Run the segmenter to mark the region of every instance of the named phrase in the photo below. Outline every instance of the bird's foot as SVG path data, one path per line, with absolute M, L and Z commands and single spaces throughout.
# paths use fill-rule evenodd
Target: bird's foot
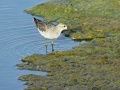
M 46 49 L 46 55 L 48 52 L 47 47 L 48 45 L 47 44 L 45 45 Z
M 54 50 L 54 44 L 50 44 L 52 45 L 52 53 Z

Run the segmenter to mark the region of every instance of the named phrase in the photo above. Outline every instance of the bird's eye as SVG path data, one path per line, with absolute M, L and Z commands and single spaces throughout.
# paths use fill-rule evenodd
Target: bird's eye
M 66 27 L 65 25 L 64 27 Z

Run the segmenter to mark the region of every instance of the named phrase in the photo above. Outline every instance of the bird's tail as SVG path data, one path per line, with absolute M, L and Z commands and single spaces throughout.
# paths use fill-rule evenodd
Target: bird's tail
M 38 27 L 43 24 L 44 24 L 42 21 L 34 17 L 33 18 L 33 19 L 36 25 L 36 27 Z
M 43 31 L 45 30 L 46 26 L 46 24 L 40 20 L 34 17 L 33 18 L 33 19 L 36 25 L 36 27 Z
M 38 23 L 39 21 L 37 18 L 33 17 L 33 19 L 35 23 L 36 27 L 38 27 Z

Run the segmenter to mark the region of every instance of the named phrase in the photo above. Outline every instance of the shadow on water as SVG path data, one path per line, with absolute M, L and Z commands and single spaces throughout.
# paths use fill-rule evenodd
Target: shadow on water
M 18 0 L 20 1 L 14 0 L 1 0 L 0 5 L 0 13 L 1 11 L 0 18 L 0 59 L 0 69 L 1 67 L 0 76 L 0 90 L 20 90 L 26 87 L 27 86 L 22 85 L 22 82 L 18 80 L 17 80 L 19 76 L 26 74 L 32 74 L 43 75 L 47 75 L 45 74 L 47 73 L 38 71 L 22 70 L 18 70 L 15 65 L 19 63 L 21 63 L 21 58 L 26 57 L 24 56 L 30 55 L 36 53 L 45 54 L 45 48 L 44 43 L 45 45 L 45 40 L 38 32 L 35 26 L 31 15 L 27 14 L 23 11 L 25 9 L 33 6 L 39 3 L 41 3 L 49 0 Z M 70 50 L 74 46 L 76 46 L 80 44 L 79 42 L 75 42 L 61 34 L 61 36 L 57 39 L 55 41 L 55 47 L 54 47 L 56 51 Z M 51 40 L 49 40 L 48 43 L 48 52 L 51 52 Z

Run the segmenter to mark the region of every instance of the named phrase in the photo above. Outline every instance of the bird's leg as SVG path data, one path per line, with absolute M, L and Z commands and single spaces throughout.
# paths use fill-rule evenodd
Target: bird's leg
M 54 51 L 54 39 L 52 39 L 52 44 L 51 42 L 52 47 L 52 51 Z
M 46 54 L 48 52 L 47 49 L 48 43 L 47 42 L 47 38 L 46 40 L 46 45 L 45 43 L 46 50 Z

